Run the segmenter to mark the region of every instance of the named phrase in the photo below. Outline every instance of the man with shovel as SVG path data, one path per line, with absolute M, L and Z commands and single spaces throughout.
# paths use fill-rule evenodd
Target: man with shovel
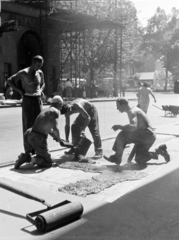
M 128 116 L 129 120 L 129 124 L 123 126 L 121 125 L 116 125 L 112 126 L 113 131 L 122 130 L 117 136 L 115 142 L 113 146 L 113 150 L 116 154 L 109 156 L 104 156 L 105 159 L 109 161 L 117 164 L 121 163 L 124 149 L 127 144 L 133 143 L 135 144 L 134 153 L 135 157 L 135 161 L 139 164 L 146 164 L 146 162 L 152 159 L 158 159 L 158 155 L 162 155 L 167 163 L 170 161 L 170 156 L 167 151 L 167 145 L 163 144 L 156 148 L 154 152 L 149 152 L 150 147 L 152 146 L 156 139 L 154 129 L 151 125 L 147 116 L 142 110 L 137 107 L 130 107 L 128 100 L 124 98 L 118 98 L 116 102 L 117 108 L 121 113 L 125 112 Z M 131 159 L 127 162 L 129 162 L 133 159 Z
M 73 123 L 71 127 L 72 135 L 72 144 L 75 146 L 79 144 L 80 138 L 84 136 L 86 127 L 88 127 L 90 131 L 94 141 L 95 153 L 93 159 L 98 159 L 102 157 L 102 146 L 100 134 L 99 129 L 99 124 L 98 113 L 96 107 L 90 102 L 84 99 L 80 98 L 68 103 L 64 103 L 60 111 L 61 111 L 62 116 L 64 113 L 66 121 L 65 129 L 66 141 L 69 141 L 70 125 L 70 115 L 74 114 L 75 113 L 79 113 L 79 114 L 76 119 Z M 64 152 L 67 154 L 71 154 L 75 153 L 75 148 L 71 148 L 68 152 Z
M 25 132 L 24 136 L 25 144 L 25 153 L 21 153 L 21 154 L 15 164 L 15 169 L 17 169 L 24 163 L 28 163 L 37 164 L 39 167 L 44 168 L 48 168 L 52 166 L 52 161 L 51 156 L 48 150 L 47 141 L 48 134 L 52 136 L 54 140 L 55 140 L 60 143 L 61 146 L 72 147 L 73 147 L 73 145 L 69 143 L 65 143 L 60 137 L 58 126 L 59 110 L 61 109 L 63 102 L 62 98 L 59 96 L 54 96 L 51 102 L 51 104 L 49 108 L 43 110 L 38 116 L 35 121 L 33 126 Z M 33 150 L 34 148 L 36 155 L 32 156 Z

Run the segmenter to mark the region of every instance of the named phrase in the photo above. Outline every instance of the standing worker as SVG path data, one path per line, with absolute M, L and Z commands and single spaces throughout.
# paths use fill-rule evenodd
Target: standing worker
M 32 61 L 31 66 L 21 70 L 15 74 L 8 78 L 7 83 L 8 81 L 8 85 L 18 92 L 19 92 L 22 97 L 22 118 L 23 132 L 23 136 L 27 129 L 31 128 L 33 125 L 36 118 L 42 110 L 42 103 L 43 91 L 45 87 L 44 79 L 44 75 L 42 71 L 40 70 L 43 65 L 44 60 L 43 60 L 42 56 L 38 55 L 32 58 Z
M 147 82 L 143 82 L 145 83 L 139 88 L 138 93 L 138 102 L 141 109 L 146 113 L 147 113 L 150 101 L 150 99 L 149 95 L 151 95 L 153 98 L 155 103 L 156 101 L 156 99 L 151 89 L 151 87 L 150 89 Z
M 64 88 L 62 80 L 59 80 L 58 78 L 57 92 L 57 94 L 61 96 L 63 99 L 63 94 Z

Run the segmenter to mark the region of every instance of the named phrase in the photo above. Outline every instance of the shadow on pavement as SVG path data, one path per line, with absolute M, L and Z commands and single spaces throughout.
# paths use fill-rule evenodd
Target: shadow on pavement
M 83 217 L 89 220 L 81 226 L 74 229 L 63 235 L 60 239 L 81 239 L 85 240 L 90 239 L 114 239 L 129 240 L 136 239 L 140 240 L 149 239 L 165 240 L 174 239 L 178 239 L 179 233 L 179 222 L 178 218 L 179 214 L 179 169 L 176 170 L 145 185 L 129 193 L 112 203 L 106 204 L 101 207 L 83 215 Z M 62 236 L 58 234 L 58 229 L 57 232 L 57 236 Z

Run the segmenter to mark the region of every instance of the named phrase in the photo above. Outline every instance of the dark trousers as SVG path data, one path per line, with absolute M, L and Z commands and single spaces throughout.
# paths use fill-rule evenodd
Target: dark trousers
M 40 133 L 32 131 L 31 127 L 30 129 L 27 130 L 24 135 L 24 141 L 25 153 L 30 154 L 30 155 L 33 154 L 34 149 L 35 150 L 37 162 L 41 163 L 41 162 L 45 161 L 46 162 L 51 162 L 51 156 L 48 149 L 47 142 L 47 135 Z
M 94 142 L 95 152 L 102 152 L 102 146 L 100 134 L 99 129 L 99 124 L 98 113 L 96 107 L 93 105 L 91 109 L 87 111 L 87 112 L 91 118 L 91 120 L 88 126 L 90 132 L 93 138 Z M 78 142 L 80 138 L 81 131 L 81 127 L 82 127 L 85 121 L 85 120 L 81 114 L 79 114 L 75 121 L 73 123 L 71 127 L 72 137 L 72 143 L 74 144 Z
M 23 96 L 22 107 L 22 121 L 23 135 L 24 137 L 24 134 L 27 130 L 28 129 L 32 127 L 35 121 L 35 120 L 42 110 L 42 102 L 40 97 Z M 24 147 L 25 149 L 25 146 Z
M 145 163 L 151 159 L 158 159 L 158 156 L 156 152 L 153 152 L 149 151 L 150 147 L 152 146 L 156 139 L 155 132 L 152 130 L 148 128 L 144 129 L 139 129 L 133 132 L 121 131 L 118 135 L 113 146 L 113 151 L 115 151 L 119 159 L 122 160 L 123 151 L 124 151 L 126 145 L 132 143 L 136 144 L 135 145 L 135 161 L 139 163 Z

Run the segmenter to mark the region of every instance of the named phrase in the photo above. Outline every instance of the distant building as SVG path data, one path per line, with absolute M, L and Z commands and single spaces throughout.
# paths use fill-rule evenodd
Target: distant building
M 139 80 L 141 83 L 146 82 L 151 86 L 152 84 L 153 86 L 154 78 L 154 74 L 156 73 L 152 72 L 141 72 L 136 74 L 140 75 L 139 76 Z
M 4 83 L 7 78 L 18 71 L 26 67 L 30 66 L 32 57 L 36 55 L 42 55 L 44 59 L 44 65 L 42 69 L 44 73 L 46 86 L 45 89 L 46 94 L 49 95 L 57 89 L 57 79 L 61 79 L 65 77 L 63 75 L 66 71 L 71 78 L 72 76 L 71 72 L 80 73 L 79 66 L 75 65 L 75 56 L 78 57 L 77 54 L 76 47 L 70 48 L 70 43 L 74 42 L 78 45 L 77 37 L 81 38 L 84 30 L 89 28 L 94 29 L 113 28 L 117 25 L 111 21 L 104 19 L 100 19 L 94 16 L 78 12 L 75 6 L 75 10 L 69 8 L 67 3 L 62 7 L 59 3 L 59 1 L 37 0 L 15 0 L 11 1 L 1 1 L 0 19 L 3 24 L 12 20 L 17 21 L 18 23 L 18 31 L 10 31 L 6 32 L 3 30 L 0 34 L 0 92 L 3 92 Z M 73 55 L 73 59 L 70 61 L 69 54 Z M 68 5 L 72 6 L 71 1 Z M 53 6 L 49 4 L 57 4 Z

